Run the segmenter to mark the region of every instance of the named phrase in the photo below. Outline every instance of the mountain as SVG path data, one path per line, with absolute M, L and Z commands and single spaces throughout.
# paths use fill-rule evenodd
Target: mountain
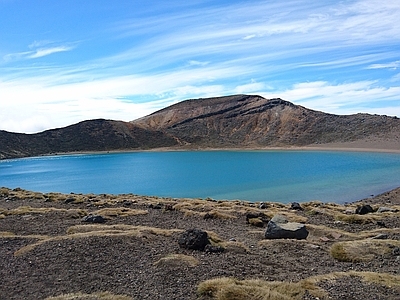
M 63 152 L 92 151 L 104 151 L 134 149 L 147 149 L 163 147 L 170 147 L 177 144 L 175 139 L 157 130 L 149 130 L 139 127 L 127 122 L 98 119 L 96 120 L 90 120 L 62 128 L 50 130 L 35 134 L 30 134 L 12 133 L 5 131 L 0 131 L 0 158 L 8 158 L 33 156 Z
M 190 100 L 181 102 L 134 121 L 131 123 L 146 129 L 158 130 L 175 137 L 183 145 L 190 145 L 196 147 L 229 147 L 304 146 L 312 144 L 322 144 L 338 142 L 348 142 L 362 139 L 373 136 L 390 138 L 400 132 L 400 119 L 393 117 L 365 114 L 345 115 L 347 116 L 329 114 L 308 109 L 281 99 L 266 99 L 260 96 L 234 95 L 235 96 Z
M 193 149 L 230 147 L 234 148 L 257 147 L 277 147 L 298 146 L 355 141 L 367 138 L 380 138 L 391 139 L 400 133 L 400 119 L 381 115 L 358 114 L 345 116 L 329 114 L 308 109 L 281 99 L 266 99 L 260 96 L 240 95 L 222 97 L 186 100 L 163 109 L 145 117 L 129 122 L 116 121 L 100 119 L 84 121 L 67 127 L 50 130 L 35 134 L 25 134 L 0 131 L 0 159 L 31 156 L 64 152 L 150 149 L 166 147 Z

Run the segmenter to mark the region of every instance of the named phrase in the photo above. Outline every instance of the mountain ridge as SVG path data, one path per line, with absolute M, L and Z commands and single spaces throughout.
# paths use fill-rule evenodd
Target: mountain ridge
M 227 148 L 253 148 L 305 146 L 323 144 L 352 142 L 370 137 L 390 139 L 398 138 L 400 130 L 400 118 L 381 115 L 360 114 L 348 115 L 336 115 L 312 110 L 279 98 L 268 99 L 255 95 L 233 95 L 221 97 L 188 99 L 159 110 L 149 115 L 129 122 L 100 119 L 83 121 L 66 127 L 48 130 L 34 134 L 13 133 L 0 130 L 0 159 L 42 155 L 48 154 L 89 151 L 144 150 L 162 148 L 186 149 Z

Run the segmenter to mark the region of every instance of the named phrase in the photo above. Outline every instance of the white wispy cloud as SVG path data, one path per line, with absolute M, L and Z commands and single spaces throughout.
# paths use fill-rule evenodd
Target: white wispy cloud
M 56 53 L 60 52 L 64 52 L 72 50 L 75 47 L 67 46 L 56 46 L 58 47 L 44 48 L 40 48 L 36 50 L 35 51 L 35 52 L 27 57 L 31 58 L 38 58 L 42 57 Z
M 46 56 L 56 53 L 70 51 L 76 47 L 72 44 L 64 45 L 51 46 L 43 47 L 54 43 L 50 41 L 35 41 L 27 47 L 32 50 L 15 53 L 5 54 L 2 59 L 6 62 L 9 62 L 21 60 L 32 59 L 40 58 Z
M 371 69 L 390 69 L 395 70 L 400 67 L 400 60 L 398 61 L 397 61 L 386 63 L 376 64 L 372 64 L 366 68 Z
M 51 39 L 35 40 L 26 49 L 3 56 L 4 64 L 11 70 L 0 72 L 0 99 L 7 99 L 8 104 L 3 106 L 0 115 L 0 129 L 29 132 L 67 125 L 85 119 L 102 117 L 129 121 L 181 100 L 189 98 L 227 95 L 237 93 L 257 93 L 269 98 L 278 97 L 315 109 L 342 114 L 364 111 L 374 113 L 387 110 L 386 114 L 400 114 L 393 103 L 399 100 L 399 74 L 386 78 L 376 77 L 379 69 L 397 69 L 400 64 L 397 46 L 400 42 L 400 6 L 394 1 L 382 0 L 342 1 L 254 1 L 225 4 L 211 1 L 200 9 L 201 2 L 181 4 L 186 10 L 165 10 L 162 5 L 156 9 L 161 14 L 155 14 L 152 10 L 144 11 L 131 19 L 115 20 L 108 31 L 97 37 L 88 36 L 85 45 L 88 49 L 92 40 L 104 40 L 103 46 L 113 45 L 107 54 L 97 44 L 93 46 L 93 56 L 82 53 L 87 59 L 65 64 L 61 60 L 58 65 L 45 63 L 46 57 L 61 52 L 75 50 L 79 56 L 81 48 L 70 42 L 58 43 Z M 30 60 L 41 58 L 42 66 L 28 64 Z M 25 65 L 12 64 L 26 61 Z
M 366 81 L 338 84 L 333 84 L 322 81 L 316 82 L 308 82 L 298 83 L 286 90 L 280 90 L 262 94 L 268 98 L 279 97 L 286 99 L 290 99 L 297 104 L 323 111 L 340 114 L 349 114 L 361 112 L 377 113 L 385 111 L 381 106 L 377 105 L 382 101 L 395 103 L 399 103 L 400 86 L 386 87 L 377 85 L 375 81 Z M 400 114 L 400 107 L 393 109 L 392 105 L 388 104 L 389 109 L 384 113 L 391 116 Z

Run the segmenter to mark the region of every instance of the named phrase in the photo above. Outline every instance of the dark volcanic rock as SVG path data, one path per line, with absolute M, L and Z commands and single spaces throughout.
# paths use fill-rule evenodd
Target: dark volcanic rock
M 274 216 L 268 223 L 267 228 L 265 234 L 265 239 L 306 239 L 308 235 L 308 232 L 304 224 L 293 222 L 288 222 L 284 217 L 280 216 Z
M 367 204 L 367 205 L 358 206 L 356 209 L 356 214 L 365 215 L 363 214 L 372 213 L 374 211 L 372 207 L 371 206 Z
M 205 249 L 206 245 L 210 244 L 207 232 L 204 231 L 199 229 L 190 229 L 182 233 L 178 240 L 179 246 L 183 248 L 191 249 L 195 250 L 199 250 L 203 251 Z
M 82 222 L 93 223 L 105 223 L 105 219 L 102 216 L 98 215 L 87 215 L 89 216 L 85 216 L 82 220 Z
M 296 202 L 292 202 L 291 205 L 291 209 L 294 210 L 303 210 L 303 209 L 300 205 L 300 204 Z

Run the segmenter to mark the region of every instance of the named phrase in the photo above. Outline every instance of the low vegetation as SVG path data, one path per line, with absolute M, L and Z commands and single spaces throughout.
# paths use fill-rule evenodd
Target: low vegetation
M 394 240 L 383 240 L 365 239 L 363 240 L 357 240 L 342 242 L 338 242 L 332 245 L 330 250 L 330 254 L 336 259 L 340 261 L 347 262 L 363 262 L 370 261 L 377 257 L 392 254 L 393 249 L 400 247 L 400 241 Z
M 201 282 L 198 286 L 197 291 L 200 296 L 206 297 L 217 300 L 290 300 L 302 299 L 308 293 L 319 299 L 327 298 L 328 294 L 322 289 L 317 284 L 323 281 L 332 281 L 344 277 L 348 277 L 352 276 L 357 277 L 366 282 L 382 285 L 389 288 L 400 288 L 400 276 L 384 273 L 348 271 L 350 272 L 336 272 L 310 277 L 298 282 L 288 282 L 256 280 L 237 280 L 233 278 L 217 278 Z
M 97 292 L 99 293 L 87 294 L 81 293 L 77 293 L 65 294 L 53 297 L 49 297 L 44 300 L 133 300 L 133 298 L 125 295 L 115 295 L 111 293 L 107 292 Z
M 194 267 L 198 265 L 200 262 L 197 258 L 194 257 L 189 255 L 179 254 L 171 254 L 167 256 L 160 259 L 154 263 L 154 265 L 159 267 L 166 266 L 174 268 L 186 267 L 186 266 L 190 267 Z

